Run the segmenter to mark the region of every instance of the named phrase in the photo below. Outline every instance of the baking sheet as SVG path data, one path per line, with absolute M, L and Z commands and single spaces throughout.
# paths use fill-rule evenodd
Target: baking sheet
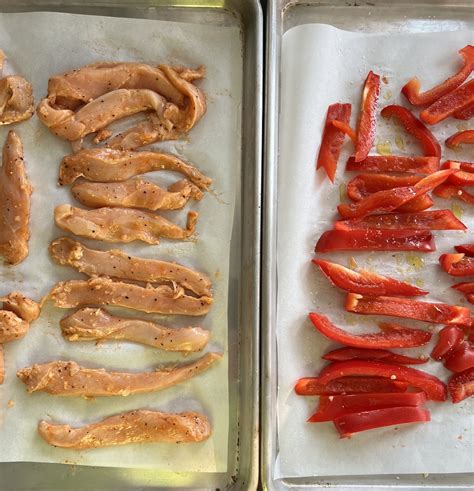
M 105 60 L 179 64 L 193 66 L 205 64 L 208 76 L 200 85 L 208 95 L 208 112 L 184 141 L 165 142 L 155 146 L 161 150 L 175 152 L 196 165 L 215 180 L 215 194 L 207 194 L 201 203 L 192 202 L 183 212 L 168 212 L 167 216 L 183 225 L 187 209 L 195 209 L 201 213 L 197 228 L 199 241 L 182 243 L 163 240 L 159 246 L 137 245 L 117 245 L 132 254 L 178 261 L 210 274 L 214 284 L 214 306 L 205 318 L 147 316 L 166 324 L 181 325 L 200 325 L 213 331 L 209 350 L 223 351 L 225 355 L 222 361 L 196 378 L 162 392 L 126 397 L 100 398 L 90 401 L 39 394 L 28 395 L 15 375 L 16 370 L 36 362 L 72 359 L 87 366 L 121 370 L 148 370 L 165 363 L 187 363 L 192 358 L 127 343 L 68 343 L 61 337 L 58 322 L 65 312 L 47 305 L 25 339 L 5 346 L 6 382 L 0 389 L 0 441 L 5 442 L 0 451 L 0 461 L 59 462 L 112 467 L 149 467 L 165 471 L 224 472 L 227 466 L 229 404 L 228 399 L 227 319 L 229 254 L 236 193 L 240 170 L 240 111 L 242 70 L 240 37 L 238 27 L 224 28 L 181 23 L 50 13 L 29 13 L 25 14 L 1 14 L 0 19 L 0 44 L 9 58 L 5 73 L 20 73 L 33 83 L 36 103 L 45 95 L 48 76 L 93 62 Z M 59 161 L 70 149 L 69 144 L 55 137 L 35 118 L 15 127 L 24 142 L 27 170 L 34 188 L 32 204 L 30 255 L 24 263 L 13 268 L 1 265 L 2 294 L 16 288 L 38 300 L 56 281 L 81 277 L 71 269 L 53 265 L 47 251 L 50 240 L 65 234 L 55 227 L 53 217 L 54 205 L 73 201 L 68 189 L 61 189 L 56 186 Z M 134 408 L 150 408 L 167 411 L 199 410 L 210 417 L 214 430 L 211 438 L 203 443 L 188 445 L 151 444 L 101 449 L 78 452 L 53 448 L 41 440 L 36 433 L 37 422 L 42 418 L 73 424 L 95 422 L 103 417 Z M 162 172 L 146 175 L 163 186 L 173 181 Z M 114 246 L 85 241 L 89 246 L 105 249 Z M 0 142 L 4 141 L 8 127 L 0 131 Z
M 282 43 L 280 137 L 278 184 L 278 298 L 277 321 L 278 365 L 278 435 L 279 451 L 273 478 L 316 476 L 473 472 L 474 468 L 472 449 L 474 430 L 473 399 L 455 405 L 430 403 L 432 422 L 427 425 L 409 425 L 377 430 L 341 441 L 330 423 L 314 425 L 304 423 L 317 405 L 317 398 L 305 398 L 294 395 L 293 387 L 298 378 L 318 373 L 322 365 L 320 355 L 337 345 L 319 335 L 307 319 L 307 313 L 313 309 L 327 314 L 336 324 L 353 332 L 366 332 L 377 324 L 378 317 L 349 315 L 343 309 L 345 294 L 330 286 L 310 262 L 317 239 L 324 230 L 331 228 L 337 203 L 345 196 L 340 186 L 356 174 L 344 172 L 344 163 L 351 151 L 351 144 L 346 141 L 341 157 L 335 185 L 331 186 L 321 171 L 315 175 L 315 158 L 319 147 L 327 106 L 335 102 L 351 102 L 353 106 L 352 124 L 356 121 L 364 79 L 370 68 L 388 79 L 382 86 L 379 108 L 391 103 L 407 104 L 399 95 L 403 83 L 416 74 L 427 89 L 459 69 L 457 50 L 474 41 L 472 32 L 459 32 L 427 34 L 375 35 L 346 32 L 326 25 L 297 26 L 285 33 Z M 427 300 L 469 305 L 449 286 L 455 282 L 439 269 L 437 260 L 441 253 L 451 251 L 454 244 L 473 241 L 473 232 L 435 232 L 437 252 L 431 254 L 383 253 L 332 253 L 319 256 L 347 265 L 348 258 L 353 256 L 359 266 L 416 283 L 432 292 Z M 394 154 L 420 153 L 418 147 L 394 122 L 385 122 L 378 118 L 377 143 L 390 146 Z M 438 208 L 452 208 L 472 231 L 474 218 L 463 203 L 437 200 Z M 436 126 L 433 130 L 440 142 L 466 125 L 454 119 Z M 444 157 L 460 160 L 472 160 L 474 156 L 470 149 L 455 153 L 443 147 Z M 449 373 L 439 363 L 430 362 L 424 369 L 446 380 Z M 411 354 L 430 353 L 432 344 L 423 349 L 411 350 Z M 406 322 L 400 320 L 401 324 L 429 328 L 426 323 Z M 431 326 L 436 332 L 440 326 Z

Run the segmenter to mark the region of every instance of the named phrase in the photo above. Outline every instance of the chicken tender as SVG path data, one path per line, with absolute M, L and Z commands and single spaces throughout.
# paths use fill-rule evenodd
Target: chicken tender
M 24 78 L 20 76 L 8 76 L 0 80 L 0 125 L 5 125 L 15 123 L 29 119 L 34 114 L 34 107 L 33 90 L 31 84 Z
M 40 304 L 28 298 L 18 291 L 14 291 L 6 296 L 0 298 L 0 302 L 3 302 L 3 309 L 14 313 L 26 322 L 30 323 L 38 318 L 40 314 Z
M 13 312 L 5 310 L 0 310 L 0 343 L 5 343 L 18 340 L 24 337 L 29 330 L 30 324 L 26 322 Z

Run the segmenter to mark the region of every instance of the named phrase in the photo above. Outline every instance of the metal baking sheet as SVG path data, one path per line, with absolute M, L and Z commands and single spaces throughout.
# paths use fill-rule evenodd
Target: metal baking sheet
M 229 344 L 230 420 L 228 473 L 219 474 L 177 473 L 143 470 L 96 468 L 67 465 L 17 463 L 0 465 L 0 489 L 32 489 L 137 489 L 163 487 L 196 488 L 255 488 L 257 480 L 258 444 L 258 321 L 260 225 L 260 175 L 261 99 L 262 15 L 257 1 L 229 2 L 117 1 L 61 2 L 60 6 L 55 2 L 46 0 L 38 2 L 4 2 L 0 3 L 2 12 L 48 11 L 175 21 L 207 25 L 240 27 L 243 57 L 244 87 L 242 110 L 242 169 L 240 181 L 235 189 L 246 189 L 245 199 L 237 198 L 240 205 L 236 207 L 231 247 L 229 299 Z
M 395 486 L 406 489 L 425 487 L 468 489 L 473 487 L 473 474 L 390 475 L 350 476 L 326 476 L 292 479 L 274 479 L 274 467 L 278 452 L 278 444 L 276 403 L 278 384 L 277 376 L 276 325 L 276 303 L 278 283 L 278 274 L 276 266 L 276 205 L 278 198 L 277 176 L 278 160 L 278 125 L 280 98 L 279 92 L 280 80 L 280 48 L 283 34 L 292 27 L 313 23 L 328 24 L 345 30 L 370 33 L 404 32 L 411 33 L 472 29 L 474 25 L 473 3 L 469 1 L 457 1 L 449 2 L 435 1 L 393 2 L 384 0 L 365 2 L 311 1 L 304 2 L 275 0 L 268 3 L 267 20 L 266 113 L 264 197 L 262 292 L 262 355 L 263 359 L 262 382 L 262 480 L 264 487 L 271 489 L 331 487 L 373 489 Z

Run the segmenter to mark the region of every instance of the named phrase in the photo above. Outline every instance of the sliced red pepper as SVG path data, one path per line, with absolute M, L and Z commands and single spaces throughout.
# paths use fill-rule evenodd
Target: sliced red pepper
M 467 257 L 462 253 L 458 253 L 454 254 L 442 254 L 439 259 L 439 261 L 443 269 L 449 274 L 453 276 L 460 277 L 474 275 L 474 258 Z
M 473 103 L 453 113 L 453 117 L 457 119 L 464 120 L 468 120 L 474 117 L 474 103 Z
M 333 227 L 337 230 L 383 229 L 424 230 L 465 230 L 468 228 L 449 210 L 435 210 L 433 211 L 427 211 L 416 213 L 393 213 L 373 215 L 367 216 L 363 218 L 356 218 L 345 220 L 336 221 Z
M 469 303 L 474 304 L 474 294 L 470 293 L 469 293 L 465 295 L 467 300 L 468 300 Z
M 454 75 L 435 87 L 423 93 L 420 93 L 420 82 L 416 77 L 410 80 L 406 83 L 401 92 L 405 95 L 412 105 L 426 105 L 431 104 L 439 99 L 439 98 L 455 89 L 466 80 L 474 68 L 474 46 L 468 45 L 458 51 L 463 58 L 464 64 L 461 70 Z
M 323 359 L 331 361 L 343 361 L 355 359 L 366 360 L 377 360 L 397 364 L 404 365 L 423 364 L 428 362 L 428 358 L 419 358 L 409 357 L 395 353 L 382 349 L 357 348 L 353 347 L 343 347 L 330 351 L 322 356 Z
M 392 155 L 386 156 L 376 156 L 369 156 L 361 161 L 357 162 L 353 156 L 349 157 L 346 164 L 346 171 L 363 171 L 386 172 L 402 172 L 424 174 L 431 174 L 439 169 L 439 157 L 418 157 L 396 156 Z
M 425 422 L 430 422 L 430 414 L 428 410 L 418 407 L 390 407 L 392 408 L 377 409 L 355 413 L 345 415 L 335 419 L 334 424 L 341 438 L 347 438 L 352 436 L 353 434 L 373 429 L 403 424 Z
M 394 294 L 404 296 L 412 296 L 425 295 L 429 293 L 414 286 L 404 282 L 368 271 L 364 270 L 357 272 L 338 264 L 318 259 L 313 259 L 312 262 L 319 267 L 332 284 L 344 290 L 357 293 L 372 295 L 387 295 Z
M 460 253 L 464 253 L 466 256 L 470 257 L 474 257 L 474 244 L 463 244 L 455 246 L 456 251 Z
M 376 130 L 376 113 L 378 100 L 380 92 L 380 76 L 370 71 L 366 78 L 363 90 L 361 112 L 357 132 L 357 141 L 355 155 L 355 160 L 358 162 L 364 160 L 367 156 L 374 142 Z
M 404 328 L 400 326 L 392 327 L 394 326 L 381 325 L 383 332 L 357 335 L 343 330 L 334 325 L 326 316 L 314 312 L 309 314 L 309 318 L 317 330 L 326 337 L 343 345 L 360 348 L 374 348 L 387 349 L 394 348 L 405 348 L 421 346 L 429 342 L 431 338 L 431 333 L 416 329 Z
M 467 162 L 451 161 L 446 161 L 442 166 L 443 169 L 453 169 L 458 171 L 449 177 L 446 182 L 450 184 L 462 186 L 474 186 L 474 163 Z
M 461 131 L 456 133 L 448 138 L 445 142 L 447 146 L 451 148 L 455 148 L 464 143 L 470 143 L 470 144 L 474 143 L 474 130 L 467 130 Z
M 434 239 L 432 234 L 428 231 L 381 230 L 353 230 L 349 231 L 337 230 L 331 230 L 323 233 L 317 243 L 315 248 L 315 252 L 324 252 L 349 250 L 396 251 L 408 251 L 431 252 L 436 250 Z
M 436 124 L 452 115 L 458 111 L 461 110 L 474 103 L 474 80 L 472 80 L 450 92 L 436 101 L 420 113 L 420 118 L 426 123 L 431 125 Z
M 433 192 L 436 196 L 446 199 L 455 198 L 460 199 L 460 200 L 469 204 L 474 204 L 474 195 L 465 190 L 461 187 L 449 184 L 442 184 L 434 189 Z
M 444 366 L 449 370 L 456 373 L 462 372 L 471 368 L 474 368 L 474 349 L 471 344 L 471 343 L 467 341 L 463 341 L 458 347 L 449 353 L 444 362 Z
M 375 297 L 363 296 L 359 294 L 348 293 L 345 306 L 347 311 L 361 314 L 372 315 L 372 314 L 406 318 L 428 322 L 442 324 L 456 324 L 470 326 L 470 310 L 465 307 L 440 303 L 429 303 L 405 298 L 381 296 Z
M 344 132 L 337 128 L 332 123 L 333 120 L 338 120 L 345 123 L 349 123 L 351 112 L 351 104 L 341 104 L 333 104 L 328 107 L 324 129 L 320 148 L 317 160 L 317 169 L 324 168 L 331 182 L 334 182 L 337 164 L 345 136 Z
M 381 116 L 388 118 L 395 116 L 404 127 L 407 132 L 415 137 L 421 144 L 425 156 L 434 156 L 440 158 L 441 156 L 441 149 L 440 145 L 431 131 L 406 108 L 398 105 L 387 105 L 381 112 Z
M 407 390 L 408 384 L 400 381 L 379 377 L 343 377 L 332 381 L 326 384 L 320 384 L 318 377 L 309 377 L 299 379 L 295 386 L 295 391 L 298 395 L 307 396 L 328 396 L 342 394 L 380 393 L 402 393 Z
M 451 288 L 455 289 L 463 293 L 474 293 L 474 283 L 470 282 L 462 282 L 452 286 Z
M 445 161 L 441 166 L 441 169 L 448 169 L 450 168 L 467 172 L 474 173 L 474 163 L 470 162 L 447 160 L 449 161 Z
M 459 373 L 457 373 L 450 378 L 448 383 L 448 387 L 453 403 L 458 403 L 465 399 L 474 395 L 474 368 L 472 368 Z
M 349 360 L 351 361 L 334 362 L 324 367 L 319 376 L 320 383 L 327 383 L 334 379 L 346 376 L 379 376 L 406 382 L 410 385 L 424 391 L 430 400 L 442 401 L 446 400 L 446 387 L 444 383 L 436 377 L 430 374 L 411 367 L 403 366 L 376 361 L 358 360 Z
M 440 330 L 438 334 L 438 340 L 436 345 L 432 351 L 431 356 L 435 360 L 439 361 L 449 356 L 449 354 L 455 350 L 462 342 L 464 338 L 464 332 L 460 327 L 453 325 L 450 326 L 447 326 Z
M 331 124 L 335 127 L 344 132 L 344 134 L 348 136 L 353 142 L 355 145 L 357 142 L 357 136 L 356 132 L 352 129 L 348 123 L 335 119 L 331 121 Z

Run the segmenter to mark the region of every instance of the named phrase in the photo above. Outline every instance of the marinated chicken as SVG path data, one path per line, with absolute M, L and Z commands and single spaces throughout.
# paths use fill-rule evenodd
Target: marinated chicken
M 18 378 L 25 384 L 29 393 L 38 392 L 45 392 L 53 395 L 89 397 L 102 396 L 127 396 L 133 394 L 153 392 L 165 389 L 189 379 L 206 370 L 217 361 L 221 359 L 222 355 L 218 353 L 207 353 L 199 359 L 188 364 L 145 372 L 110 372 L 103 369 L 91 369 L 83 367 L 74 362 L 58 361 L 20 369 L 17 373 Z
M 181 443 L 200 442 L 210 437 L 212 429 L 209 421 L 202 413 L 188 412 L 177 414 L 146 410 L 135 410 L 129 412 L 118 414 L 104 419 L 96 423 L 73 429 L 70 425 L 57 424 L 41 421 L 38 426 L 38 431 L 41 437 L 48 443 L 56 447 L 72 449 L 85 449 L 127 444 L 163 442 L 174 443 Z
M 81 243 L 66 237 L 62 237 L 52 242 L 49 249 L 52 258 L 57 264 L 70 266 L 89 276 L 104 276 L 148 283 L 171 283 L 178 284 L 200 296 L 211 296 L 211 290 L 212 284 L 208 276 L 202 273 L 194 271 L 176 263 L 130 256 L 118 249 L 103 251 L 88 248 Z
M 198 216 L 198 212 L 188 212 L 186 228 L 182 228 L 157 214 L 140 210 L 124 208 L 111 208 L 107 207 L 90 210 L 81 209 L 67 204 L 56 206 L 54 213 L 56 224 L 61 228 L 76 235 L 102 241 L 116 243 L 120 242 L 127 243 L 138 240 L 150 244 L 159 244 L 161 237 L 178 240 L 186 239 L 193 235 Z
M 3 163 L 0 173 L 0 253 L 9 264 L 18 264 L 28 256 L 28 242 L 30 235 L 29 229 L 30 207 L 32 188 L 27 177 L 24 164 L 22 143 L 14 131 L 9 131 L 3 150 Z
M 98 305 L 102 306 L 109 305 L 118 306 L 149 313 L 186 315 L 193 316 L 207 315 L 212 303 L 212 297 L 203 296 L 198 298 L 186 295 L 183 289 L 177 286 L 173 287 L 162 285 L 155 288 L 148 285 L 144 287 L 138 285 L 116 281 L 106 278 L 100 277 L 87 280 L 72 280 L 58 283 L 51 291 L 49 295 L 57 308 L 72 308 L 90 305 Z
M 139 208 L 151 210 L 171 210 L 182 209 L 190 199 L 201 200 L 204 195 L 199 188 L 187 180 L 182 180 L 173 184 L 166 190 L 151 182 L 140 179 L 132 179 L 127 181 L 111 183 L 101 183 L 83 182 L 74 184 L 71 190 L 75 199 L 84 205 L 93 208 L 113 206 L 131 208 Z
M 0 298 L 0 302 L 3 302 L 3 309 L 14 313 L 28 323 L 30 323 L 38 318 L 40 314 L 40 305 L 36 302 L 28 298 L 21 293 L 16 291 L 14 291 L 8 295 Z
M 115 316 L 103 309 L 83 308 L 64 318 L 60 322 L 63 336 L 70 341 L 115 340 L 124 340 L 146 345 L 168 351 L 193 352 L 202 350 L 208 342 L 210 337 L 210 332 L 199 327 L 168 328 L 153 322 L 138 318 L 122 317 Z
M 84 149 L 76 153 L 65 157 L 61 163 L 59 175 L 59 185 L 69 185 L 80 177 L 97 182 L 113 182 L 124 181 L 132 177 L 149 172 L 164 170 L 180 173 L 201 189 L 206 190 L 211 186 L 212 180 L 203 174 L 195 167 L 173 155 L 150 151 L 135 152 L 115 150 L 103 148 Z
M 17 315 L 13 312 L 5 310 L 0 310 L 0 343 L 5 343 L 17 340 L 23 338 L 29 330 L 30 324 L 22 319 Z

